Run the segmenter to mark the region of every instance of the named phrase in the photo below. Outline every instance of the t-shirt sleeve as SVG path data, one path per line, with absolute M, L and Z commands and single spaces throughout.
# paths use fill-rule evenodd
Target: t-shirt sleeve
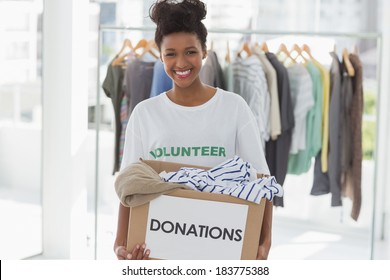
M 257 123 L 249 107 L 244 103 L 241 110 L 237 134 L 236 149 L 236 154 L 240 156 L 244 160 L 252 164 L 258 173 L 265 174 L 270 174 L 270 172 L 266 161 L 264 152 Z
M 111 98 L 113 96 L 114 88 L 114 81 L 112 65 L 110 64 L 107 69 L 106 77 L 105 78 L 102 84 L 102 87 L 107 97 Z

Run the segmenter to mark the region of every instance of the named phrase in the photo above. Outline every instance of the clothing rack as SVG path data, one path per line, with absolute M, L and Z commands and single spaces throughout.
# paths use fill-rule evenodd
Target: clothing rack
M 234 34 L 251 35 L 274 36 L 301 36 L 355 39 L 376 40 L 377 56 L 376 60 L 377 62 L 376 76 L 378 85 L 377 90 L 377 104 L 381 102 L 381 90 L 380 86 L 381 80 L 382 44 L 382 33 L 358 32 L 351 33 L 347 32 L 314 32 L 292 31 L 276 31 L 252 29 L 253 30 L 226 29 L 220 28 L 222 29 L 208 29 L 208 34 Z M 98 176 L 99 164 L 99 142 L 100 120 L 100 91 L 101 87 L 100 80 L 100 58 L 102 54 L 102 32 L 124 32 L 129 31 L 152 32 L 156 31 L 154 27 L 135 27 L 127 26 L 127 27 L 103 25 L 99 25 L 98 42 L 97 84 L 96 107 L 95 111 L 96 133 L 96 147 L 95 170 L 95 242 L 95 260 L 97 257 L 98 209 L 99 187 L 99 180 Z M 377 179 L 377 153 L 375 153 L 374 162 L 373 194 L 370 236 L 370 259 L 374 259 L 375 228 L 376 214 Z M 378 148 L 380 114 L 378 105 L 377 106 L 376 115 L 376 142 L 375 147 Z M 383 232 L 384 223 L 381 226 Z

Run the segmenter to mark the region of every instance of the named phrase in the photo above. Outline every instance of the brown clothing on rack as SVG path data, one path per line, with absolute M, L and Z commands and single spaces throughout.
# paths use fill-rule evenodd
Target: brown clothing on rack
M 362 161 L 362 127 L 363 105 L 363 83 L 362 64 L 357 54 L 350 54 L 349 57 L 355 71 L 355 75 L 352 78 L 352 83 L 353 93 L 351 102 L 350 113 L 351 140 L 350 145 L 352 145 L 352 154 L 349 160 L 347 168 L 343 174 L 342 185 L 342 195 L 349 197 L 352 201 L 352 207 L 351 216 L 354 220 L 358 219 L 360 213 L 362 197 L 361 192 Z

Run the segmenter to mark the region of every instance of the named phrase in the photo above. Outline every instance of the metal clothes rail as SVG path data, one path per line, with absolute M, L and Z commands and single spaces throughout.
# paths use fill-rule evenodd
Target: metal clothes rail
M 380 104 L 381 100 L 381 90 L 380 86 L 381 82 L 382 40 L 382 33 L 356 32 L 315 32 L 293 31 L 280 31 L 258 30 L 254 29 L 250 30 L 226 29 L 221 28 L 219 29 L 208 29 L 208 34 L 231 34 L 277 36 L 303 36 L 318 37 L 341 38 L 355 39 L 372 40 L 376 40 L 377 56 L 377 72 L 376 74 L 378 86 L 377 91 L 377 104 Z M 156 31 L 154 27 L 125 27 L 117 26 L 99 25 L 98 52 L 97 91 L 95 112 L 96 132 L 96 149 L 95 172 L 95 260 L 97 257 L 98 209 L 99 187 L 99 180 L 98 176 L 99 164 L 99 149 L 100 113 L 100 59 L 102 52 L 102 32 L 120 32 L 131 31 L 152 32 Z M 374 258 L 375 227 L 376 215 L 377 178 L 377 160 L 375 155 L 374 162 L 374 168 L 373 197 L 373 203 L 370 234 L 370 259 Z M 377 125 L 376 128 L 376 150 L 378 147 L 378 141 L 380 116 L 379 108 L 377 105 L 376 116 Z

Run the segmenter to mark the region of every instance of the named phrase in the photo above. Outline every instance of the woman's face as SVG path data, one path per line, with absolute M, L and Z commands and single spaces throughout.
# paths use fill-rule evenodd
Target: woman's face
M 184 32 L 177 32 L 164 36 L 161 45 L 161 58 L 164 64 L 165 71 L 170 78 L 174 81 L 175 85 L 182 88 L 186 88 L 192 85 L 196 81 L 200 81 L 199 75 L 202 65 L 202 60 L 205 56 L 206 52 L 202 48 L 201 44 L 196 34 Z

